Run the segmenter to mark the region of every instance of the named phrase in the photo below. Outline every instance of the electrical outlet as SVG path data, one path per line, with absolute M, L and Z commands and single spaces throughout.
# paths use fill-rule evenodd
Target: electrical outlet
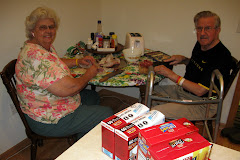
M 12 114 L 13 115 L 17 113 L 17 111 L 13 103 L 12 104 L 11 102 L 10 107 Z

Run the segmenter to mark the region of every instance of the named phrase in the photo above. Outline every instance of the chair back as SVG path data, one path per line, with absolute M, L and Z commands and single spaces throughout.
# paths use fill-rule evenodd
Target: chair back
M 228 92 L 231 87 L 232 84 L 239 71 L 240 67 L 240 60 L 239 62 L 236 58 L 232 57 L 232 63 L 230 76 L 228 84 L 225 85 L 225 88 L 223 98 L 224 99 Z
M 15 67 L 17 60 L 18 59 L 14 59 L 5 66 L 0 74 L 3 82 L 9 94 L 22 121 L 25 127 L 25 129 L 27 136 L 31 141 L 31 160 L 36 160 L 37 150 L 37 146 L 42 146 L 43 144 L 43 139 L 60 138 L 67 138 L 70 145 L 74 144 L 77 140 L 77 134 L 70 135 L 62 137 L 52 137 L 42 136 L 32 131 L 26 119 L 24 114 L 21 109 L 19 100 L 17 94 L 16 86 L 15 71 Z
M 33 132 L 30 128 L 28 124 L 24 115 L 24 114 L 21 109 L 19 100 L 17 94 L 16 87 L 15 70 L 15 65 L 17 61 L 17 59 L 14 59 L 5 66 L 0 74 L 1 74 L 1 76 L 3 83 L 5 86 L 7 90 L 7 91 L 11 98 L 18 113 L 19 114 L 22 121 L 26 129 L 26 132 L 29 137 Z

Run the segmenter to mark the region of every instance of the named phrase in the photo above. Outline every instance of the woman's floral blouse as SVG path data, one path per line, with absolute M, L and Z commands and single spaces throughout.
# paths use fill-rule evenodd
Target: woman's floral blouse
M 52 84 L 62 78 L 66 76 L 70 76 L 72 77 L 69 69 L 65 63 L 59 58 L 53 46 L 51 48 L 51 52 L 49 52 L 43 48 L 39 45 L 25 42 L 25 43 L 20 53 L 15 67 L 17 84 L 16 87 L 20 102 L 21 107 L 24 113 L 33 119 L 40 122 L 50 124 L 56 124 L 60 119 L 68 114 L 73 112 L 81 103 L 81 99 L 79 94 L 73 96 L 65 97 L 58 97 L 47 91 L 47 88 Z

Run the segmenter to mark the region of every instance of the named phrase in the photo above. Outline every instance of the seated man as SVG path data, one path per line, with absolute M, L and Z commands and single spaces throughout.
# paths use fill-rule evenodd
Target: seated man
M 219 34 L 221 30 L 221 22 L 219 16 L 209 11 L 202 11 L 194 17 L 195 28 L 197 37 L 197 41 L 193 49 L 191 58 L 189 59 L 184 56 L 180 55 L 174 55 L 170 58 L 164 61 L 166 62 L 170 62 L 170 65 L 174 65 L 182 63 L 186 64 L 186 70 L 184 78 L 178 75 L 163 65 L 157 66 L 154 69 L 155 73 L 163 75 L 171 80 L 178 85 L 159 86 L 155 86 L 155 91 L 168 96 L 174 99 L 183 99 L 200 100 L 207 96 L 210 84 L 210 80 L 213 70 L 219 69 L 224 78 L 224 83 L 227 84 L 229 80 L 231 61 L 232 59 L 231 54 L 229 51 L 222 43 L 219 39 Z M 190 120 L 195 120 L 200 119 L 205 116 L 206 107 L 203 105 L 195 105 L 195 107 L 192 105 L 187 105 L 171 103 L 163 104 L 159 103 L 155 103 L 152 108 L 160 111 L 164 114 L 169 118 L 179 118 L 184 117 Z M 209 115 L 212 116 L 216 113 L 217 108 L 212 105 L 210 109 Z

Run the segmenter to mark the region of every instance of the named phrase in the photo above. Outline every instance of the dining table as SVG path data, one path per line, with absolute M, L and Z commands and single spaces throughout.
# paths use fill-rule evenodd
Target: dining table
M 102 137 L 101 124 L 99 123 L 98 125 L 89 132 L 83 137 L 70 147 L 58 157 L 57 156 L 56 160 L 64 160 L 68 159 L 73 160 L 112 160 L 112 159 L 102 152 Z M 240 158 L 240 152 L 214 143 L 212 143 L 213 145 L 210 155 L 210 160 L 239 160 Z
M 102 73 L 97 74 L 95 77 L 88 82 L 88 83 L 94 91 L 95 90 L 97 86 L 106 87 L 122 88 L 127 87 L 138 87 L 139 89 L 140 96 L 139 97 L 139 102 L 143 102 L 145 95 L 145 90 L 147 79 L 147 74 L 143 74 L 139 72 L 139 64 L 140 62 L 145 60 L 154 61 L 153 59 L 145 55 L 148 53 L 153 52 L 155 51 L 150 49 L 145 48 L 143 56 L 140 57 L 138 61 L 134 62 L 127 62 L 126 66 L 122 68 L 123 72 L 108 79 L 107 81 L 101 82 L 100 81 L 104 76 L 114 71 L 114 69 L 109 68 L 107 69 Z M 73 53 L 74 51 L 73 46 L 64 56 L 64 58 L 68 58 L 69 59 L 73 58 L 74 59 L 83 57 L 87 55 L 93 56 L 95 59 L 98 63 L 101 59 L 109 54 L 112 54 L 114 58 L 124 59 L 124 56 L 122 50 L 119 50 L 119 52 L 110 53 L 101 54 L 101 52 L 95 52 L 97 51 L 92 52 L 88 50 L 85 50 L 84 43 L 81 44 L 83 45 L 82 50 L 78 49 L 78 52 Z M 77 67 L 72 67 L 74 68 L 70 68 L 73 77 L 77 78 L 81 76 L 85 73 L 86 69 L 81 68 Z M 160 75 L 155 75 L 155 79 L 154 83 L 157 83 L 164 79 L 164 76 Z

